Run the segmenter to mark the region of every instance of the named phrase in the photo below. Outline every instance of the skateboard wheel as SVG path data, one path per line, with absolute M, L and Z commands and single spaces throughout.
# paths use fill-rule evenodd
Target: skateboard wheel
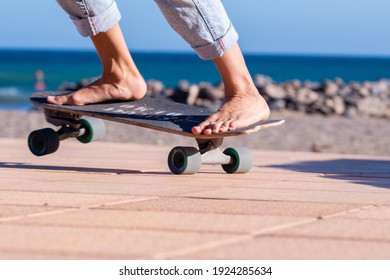
M 42 129 L 31 132 L 28 138 L 28 145 L 30 150 L 34 155 L 38 156 L 42 156 L 50 154 L 56 152 L 59 147 L 60 140 L 58 135 L 57 134 L 53 129 L 49 128 L 44 128 L 46 129 Z
M 80 119 L 81 125 L 80 131 L 81 129 L 84 133 L 76 138 L 83 143 L 89 143 L 93 141 L 101 140 L 103 139 L 105 135 L 105 131 L 106 131 L 104 122 L 100 119 L 90 117 L 87 117 Z
M 236 148 L 230 148 L 232 147 L 225 149 L 223 153 L 231 157 L 231 163 L 227 164 L 223 164 L 222 167 L 226 173 L 245 173 L 249 172 L 252 167 L 253 161 L 253 159 L 252 154 L 250 150 L 244 147 Z
M 202 163 L 201 153 L 194 147 L 176 147 L 171 150 L 168 156 L 168 165 L 172 173 L 177 174 L 193 174 L 199 171 Z

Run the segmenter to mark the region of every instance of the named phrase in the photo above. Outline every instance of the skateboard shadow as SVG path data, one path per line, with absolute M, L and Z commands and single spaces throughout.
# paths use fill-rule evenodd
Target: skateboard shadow
M 86 173 L 115 174 L 119 175 L 130 174 L 139 174 L 162 175 L 170 175 L 171 173 L 167 171 L 165 172 L 163 171 L 159 172 L 155 171 L 151 172 L 144 172 L 137 170 L 122 169 L 110 168 L 100 168 L 84 167 L 64 166 L 60 166 L 38 165 L 34 165 L 22 163 L 0 162 L 0 168 L 13 169 L 39 170 L 46 171 L 56 171 L 75 172 Z
M 339 160 L 317 161 L 307 161 L 278 165 L 271 165 L 266 167 L 280 168 L 299 172 L 316 173 L 323 174 L 324 177 L 332 179 L 345 180 L 356 184 L 367 185 L 381 188 L 390 189 L 390 161 L 380 160 L 349 159 L 348 159 L 337 159 Z

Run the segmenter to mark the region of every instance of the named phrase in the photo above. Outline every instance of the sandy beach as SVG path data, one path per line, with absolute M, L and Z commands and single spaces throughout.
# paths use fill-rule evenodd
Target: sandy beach
M 279 127 L 267 129 L 251 135 L 225 139 L 224 146 L 231 145 L 240 145 L 259 150 L 290 151 L 305 151 L 329 153 L 357 154 L 366 155 L 390 155 L 390 124 L 388 119 L 372 118 L 349 118 L 337 116 L 324 117 L 317 115 L 308 115 L 290 112 L 273 112 L 271 119 L 285 119 L 286 123 Z M 161 145 L 195 145 L 194 139 L 182 137 L 161 132 L 157 132 L 147 129 L 110 122 L 106 122 L 107 132 L 104 141 L 139 143 Z M 39 111 L 16 111 L 0 111 L 0 138 L 22 138 L 26 139 L 31 131 L 50 126 L 45 121 L 43 113 Z

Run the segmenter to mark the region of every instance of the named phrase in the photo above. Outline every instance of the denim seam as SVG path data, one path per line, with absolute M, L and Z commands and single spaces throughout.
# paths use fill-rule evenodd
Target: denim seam
M 204 45 L 198 47 L 194 47 L 194 49 L 202 59 L 207 60 L 211 60 L 221 56 L 227 50 L 232 46 L 234 42 L 236 42 L 238 38 L 238 34 L 236 32 L 232 23 L 230 21 L 230 26 L 227 32 L 218 40 L 213 43 Z
M 223 41 L 223 37 L 229 32 L 230 29 L 230 25 L 228 31 L 222 36 L 219 38 L 217 38 L 215 31 L 211 22 L 208 18 L 208 17 L 204 16 L 208 13 L 204 13 L 204 12 L 201 6 L 199 6 L 195 0 L 192 0 L 192 2 L 198 11 L 204 22 L 206 26 L 210 33 L 210 34 L 214 41 L 216 43 L 220 46 L 223 51 L 226 51 L 226 47 Z M 209 44 L 212 45 L 213 43 Z
M 230 32 L 232 27 L 232 23 L 230 22 L 228 30 L 219 38 L 214 40 L 216 41 L 209 43 L 207 43 L 202 45 L 192 46 L 194 49 L 199 48 L 201 48 L 209 45 L 213 45 L 215 43 L 219 44 L 221 48 L 225 51 L 227 50 L 226 46 L 224 42 L 224 39 L 229 32 Z
M 87 7 L 87 6 L 84 0 L 77 0 L 77 2 L 76 2 L 79 6 L 81 10 L 84 14 L 85 16 L 89 16 L 90 15 L 88 10 Z
M 218 39 L 218 43 L 219 43 L 223 51 L 226 51 L 226 47 L 222 39 Z
M 218 41 L 220 44 L 223 51 L 226 51 L 227 49 L 227 48 L 223 39 L 224 39 L 227 34 L 231 31 L 232 24 L 230 21 L 229 26 L 229 27 L 227 31 L 222 37 L 218 39 Z
M 93 35 L 97 35 L 97 29 L 94 21 L 92 17 L 88 17 L 88 21 L 90 25 Z
M 194 5 L 197 9 L 205 24 L 214 41 L 217 41 L 218 39 L 216 37 L 215 31 L 211 23 L 205 15 L 206 13 L 205 14 L 201 7 L 202 6 L 199 6 L 195 0 L 192 0 L 192 1 Z
M 194 5 L 197 9 L 205 24 L 207 28 L 215 43 L 216 43 L 220 46 L 223 51 L 226 51 L 227 49 L 225 44 L 224 43 L 223 39 L 228 32 L 230 31 L 231 27 L 231 21 L 229 27 L 226 33 L 222 35 L 222 36 L 218 38 L 216 34 L 215 30 L 212 23 L 208 18 L 208 17 L 204 15 L 207 15 L 207 13 L 205 13 L 200 5 L 198 5 L 196 0 L 192 0 L 192 1 Z M 209 45 L 211 45 L 214 43 L 210 43 Z M 203 45 L 205 46 L 208 45 L 208 44 Z
M 91 29 L 93 35 L 96 35 L 97 33 L 96 25 L 95 24 L 93 18 L 90 14 L 86 3 L 85 0 L 78 0 L 77 2 L 80 8 L 87 18 L 89 25 Z

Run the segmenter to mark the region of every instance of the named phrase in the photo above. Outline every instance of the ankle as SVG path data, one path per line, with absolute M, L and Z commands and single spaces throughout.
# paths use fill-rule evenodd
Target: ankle
M 139 70 L 134 69 L 129 65 L 112 60 L 108 63 L 104 64 L 103 67 L 102 80 L 104 80 L 111 83 L 120 83 L 120 82 L 125 80 L 137 78 L 142 75 L 137 71 Z
M 248 96 L 247 97 L 260 95 L 260 94 L 258 90 L 254 84 L 251 78 L 244 77 L 239 79 L 234 79 L 234 83 L 232 80 L 230 83 L 225 84 L 225 97 L 246 96 Z
M 103 67 L 103 71 L 99 84 L 106 84 L 114 86 L 117 89 L 121 89 L 122 92 L 126 92 L 133 99 L 139 99 L 143 97 L 146 93 L 147 89 L 147 85 L 144 79 L 136 67 L 134 67 L 125 64 L 121 64 L 113 61 L 109 66 Z

